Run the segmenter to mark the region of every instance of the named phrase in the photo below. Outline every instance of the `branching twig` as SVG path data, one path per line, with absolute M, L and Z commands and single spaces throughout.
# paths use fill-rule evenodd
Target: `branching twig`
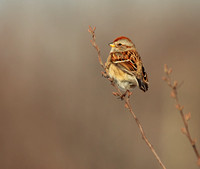
M 95 38 L 96 40 L 95 31 L 96 27 L 95 26 L 92 30 L 92 28 L 90 25 L 88 30 L 91 35 L 92 35 L 92 39 L 91 42 L 94 48 L 97 50 L 99 62 L 100 64 L 103 68 L 105 71 L 105 67 L 102 61 L 100 53 L 100 50 L 97 44 L 96 43 Z
M 127 108 L 134 118 L 139 128 L 141 134 L 143 138 L 147 145 L 150 149 L 157 160 L 162 167 L 163 169 L 167 169 L 166 168 L 157 154 L 151 143 L 150 143 L 145 134 L 142 126 L 132 109 L 131 105 L 129 100 L 132 93 L 130 91 L 127 98 L 126 96 L 125 100 L 123 97 L 122 99 L 125 103 L 125 107 Z M 97 44 L 96 45 L 95 36 L 95 26 L 93 29 L 90 25 L 88 30 L 91 35 L 92 35 L 92 39 L 91 42 L 93 46 L 97 51 L 98 52 L 98 56 L 99 62 L 102 67 L 105 70 L 102 73 L 103 76 L 108 78 L 108 79 L 115 88 L 117 91 L 118 92 L 113 92 L 113 95 L 118 96 L 122 96 L 122 94 L 118 87 L 113 82 L 113 80 L 109 78 L 105 65 L 102 62 L 101 56 L 100 54 L 100 50 Z
M 191 117 L 191 113 L 189 112 L 188 114 L 184 114 L 183 111 L 184 106 L 182 106 L 179 102 L 178 96 L 177 87 L 179 87 L 177 81 L 172 81 L 171 78 L 172 69 L 167 67 L 167 65 L 164 66 L 164 71 L 166 75 L 166 76 L 163 77 L 163 80 L 167 82 L 168 85 L 171 89 L 171 97 L 175 99 L 176 105 L 176 109 L 179 111 L 184 124 L 184 126 L 185 127 L 181 128 L 182 133 L 186 135 L 190 142 L 196 155 L 198 159 L 198 164 L 200 167 L 200 156 L 198 151 L 196 147 L 196 141 L 193 139 L 192 139 L 189 129 L 188 122 Z

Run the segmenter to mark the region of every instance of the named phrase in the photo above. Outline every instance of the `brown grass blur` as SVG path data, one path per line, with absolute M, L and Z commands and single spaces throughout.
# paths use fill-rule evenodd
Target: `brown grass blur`
M 180 130 L 183 125 L 180 116 L 174 108 L 168 87 L 162 80 L 164 62 L 174 69 L 173 75 L 177 81 L 185 81 L 179 91 L 180 101 L 185 107 L 185 112 L 191 112 L 192 116 L 189 122 L 192 137 L 197 139 L 197 148 L 200 149 L 200 123 L 199 104 L 200 82 L 199 78 L 200 46 L 200 1 L 196 0 L 170 0 L 166 1 L 152 0 L 94 1 L 90 0 L 81 1 L 65 0 L 37 0 L 33 1 L 25 0 L 1 0 L 0 5 L 0 91 L 0 144 L 1 148 L 0 155 L 0 169 L 7 169 L 95 169 L 130 169 L 135 168 L 140 169 L 149 168 L 160 169 L 159 165 L 141 137 L 134 120 L 121 101 L 116 99 L 112 94 L 113 89 L 107 81 L 100 74 L 101 68 L 98 62 L 96 52 L 90 44 L 90 36 L 87 30 L 89 25 L 97 27 L 96 34 L 98 43 L 105 61 L 110 49 L 107 44 L 118 36 L 123 35 L 129 37 L 135 44 L 143 60 L 150 82 L 149 92 L 144 93 L 138 89 L 134 90 L 131 100 L 133 108 L 142 123 L 148 137 L 167 168 L 197 169 L 196 158 L 190 144 Z

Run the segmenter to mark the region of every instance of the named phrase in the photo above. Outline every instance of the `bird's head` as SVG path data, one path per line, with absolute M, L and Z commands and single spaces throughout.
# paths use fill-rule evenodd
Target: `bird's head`
M 135 49 L 135 45 L 133 43 L 129 38 L 122 36 L 117 38 L 112 42 L 108 44 L 111 46 L 111 51 L 109 52 L 122 52 L 130 50 L 134 50 Z

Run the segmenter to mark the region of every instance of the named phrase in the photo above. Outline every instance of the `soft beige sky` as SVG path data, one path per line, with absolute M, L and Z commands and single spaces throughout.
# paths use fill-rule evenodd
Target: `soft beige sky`
M 163 161 L 167 168 L 197 169 L 196 160 L 193 150 L 187 139 L 179 130 L 183 125 L 180 116 L 174 107 L 174 102 L 170 97 L 170 90 L 162 80 L 163 72 L 163 66 L 166 62 L 173 70 L 173 77 L 180 82 L 184 82 L 179 91 L 181 103 L 185 106 L 185 112 L 192 112 L 192 117 L 189 123 L 192 136 L 198 140 L 197 145 L 200 150 L 199 121 L 200 117 L 199 113 L 200 85 L 199 75 L 200 49 L 200 0 L 194 0 L 189 1 L 183 0 L 137 0 L 87 1 L 39 0 L 32 1 L 26 0 L 10 0 L 6 1 L 0 0 L 0 7 L 0 87 L 0 143 L 1 147 L 0 158 L 0 168 L 5 169 L 25 168 L 32 169 L 94 169 L 107 168 L 111 169 L 134 168 L 140 169 L 149 168 L 160 169 L 159 165 L 142 139 L 134 120 L 124 107 L 123 103 L 112 96 L 113 87 L 100 74 L 101 68 L 98 63 L 96 51 L 92 47 L 90 43 L 90 36 L 87 30 L 89 25 L 97 27 L 96 31 L 97 41 L 101 49 L 103 60 L 107 58 L 110 48 L 107 44 L 117 37 L 122 35 L 127 36 L 135 43 L 144 63 L 150 82 L 149 92 L 144 93 L 136 88 L 131 100 L 133 108 L 142 123 L 148 137 Z

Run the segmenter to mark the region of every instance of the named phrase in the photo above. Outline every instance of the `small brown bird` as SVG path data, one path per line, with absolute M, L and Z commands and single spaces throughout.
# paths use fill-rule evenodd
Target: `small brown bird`
M 148 90 L 148 81 L 147 74 L 143 66 L 142 61 L 140 56 L 136 50 L 135 46 L 132 41 L 128 38 L 124 36 L 116 38 L 112 43 L 108 44 L 111 46 L 111 50 L 106 63 L 106 68 L 110 78 L 114 80 L 114 83 L 116 83 L 120 89 L 127 92 L 137 86 L 142 90 L 144 91 L 144 92 Z

